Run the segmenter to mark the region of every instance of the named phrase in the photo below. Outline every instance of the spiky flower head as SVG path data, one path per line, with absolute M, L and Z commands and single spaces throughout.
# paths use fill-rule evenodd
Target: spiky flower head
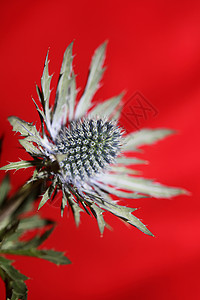
M 173 131 L 166 129 L 144 129 L 127 135 L 118 124 L 122 107 L 123 92 L 119 95 L 100 103 L 93 103 L 92 99 L 99 86 L 104 70 L 103 66 L 104 62 L 106 43 L 102 44 L 95 52 L 91 62 L 89 75 L 85 89 L 80 99 L 76 101 L 76 83 L 72 63 L 72 42 L 66 50 L 64 56 L 57 87 L 54 105 L 49 106 L 51 77 L 48 70 L 48 52 L 46 59 L 43 74 L 41 80 L 41 88 L 36 86 L 39 101 L 39 105 L 34 101 L 37 110 L 41 121 L 41 132 L 32 123 L 28 123 L 16 117 L 8 117 L 14 131 L 19 131 L 24 138 L 19 141 L 27 152 L 32 156 L 33 160 L 12 163 L 0 169 L 6 170 L 35 167 L 34 173 L 29 182 L 39 180 L 45 183 L 46 189 L 40 202 L 39 209 L 60 190 L 62 193 L 61 214 L 67 205 L 72 208 L 77 226 L 80 221 L 80 213 L 83 209 L 89 214 L 93 214 L 98 222 L 99 228 L 102 234 L 106 223 L 102 213 L 107 210 L 147 234 L 152 235 L 143 223 L 131 213 L 137 209 L 120 205 L 113 199 L 112 194 L 120 199 L 125 198 L 137 199 L 143 197 L 158 197 L 167 198 L 186 192 L 182 189 L 167 187 L 151 180 L 138 177 L 136 171 L 131 169 L 129 165 L 147 163 L 132 156 L 127 158 L 126 152 L 137 151 L 140 146 L 153 143 L 169 135 Z

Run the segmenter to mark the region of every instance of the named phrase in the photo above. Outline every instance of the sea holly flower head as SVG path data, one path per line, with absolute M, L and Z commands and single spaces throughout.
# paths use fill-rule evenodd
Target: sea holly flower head
M 39 101 L 33 100 L 41 121 L 41 128 L 39 132 L 33 123 L 29 123 L 13 116 L 8 118 L 14 130 L 20 132 L 23 139 L 19 140 L 21 144 L 32 157 L 31 161 L 21 161 L 10 164 L 0 169 L 7 170 L 34 167 L 35 171 L 29 182 L 39 180 L 44 181 L 46 188 L 39 205 L 39 209 L 60 190 L 62 194 L 61 211 L 62 215 L 66 206 L 71 207 L 77 226 L 80 221 L 80 212 L 84 210 L 89 214 L 94 215 L 97 220 L 101 234 L 104 230 L 105 224 L 103 216 L 103 211 L 108 211 L 147 234 L 153 235 L 142 222 L 132 214 L 137 209 L 117 204 L 112 195 L 116 196 L 120 199 L 125 198 L 136 199 L 144 197 L 157 197 L 168 198 L 186 192 L 182 189 L 168 187 L 144 178 L 137 177 L 137 172 L 131 169 L 130 165 L 147 163 L 132 156 L 127 158 L 126 153 L 137 151 L 140 146 L 153 143 L 169 135 L 173 131 L 166 129 L 145 129 L 128 134 L 119 126 L 118 122 L 122 108 L 123 93 L 100 103 L 95 103 L 91 100 L 99 87 L 104 70 L 104 63 L 106 43 L 102 44 L 95 52 L 91 62 L 89 75 L 85 89 L 80 99 L 76 100 L 77 93 L 75 77 L 72 63 L 73 59 L 72 50 L 72 42 L 65 51 L 61 68 L 54 104 L 50 107 L 50 87 L 51 77 L 48 70 L 48 52 L 46 59 L 40 87 L 36 86 Z

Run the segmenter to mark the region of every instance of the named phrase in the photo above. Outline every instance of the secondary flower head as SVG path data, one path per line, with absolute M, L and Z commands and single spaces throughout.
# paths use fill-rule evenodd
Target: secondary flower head
M 19 141 L 34 160 L 12 163 L 0 169 L 6 170 L 35 167 L 34 174 L 30 181 L 40 180 L 45 182 L 46 189 L 39 205 L 39 209 L 60 190 L 62 193 L 61 214 L 66 206 L 70 206 L 74 214 L 75 220 L 78 226 L 80 219 L 80 213 L 83 209 L 88 213 L 94 215 L 98 222 L 99 228 L 102 234 L 105 226 L 103 211 L 108 211 L 136 227 L 146 234 L 152 235 L 143 223 L 131 213 L 137 209 L 119 205 L 113 200 L 112 195 L 122 198 L 128 198 L 135 199 L 143 197 L 164 197 L 168 198 L 186 192 L 182 189 L 167 187 L 153 181 L 135 176 L 136 172 L 128 166 L 145 163 L 145 161 L 133 157 L 127 157 L 126 152 L 137 151 L 138 147 L 156 142 L 170 134 L 172 130 L 164 129 L 145 129 L 127 135 L 118 123 L 122 107 L 123 92 L 119 95 L 100 103 L 93 103 L 92 99 L 99 86 L 104 70 L 103 66 L 104 62 L 106 43 L 102 44 L 95 52 L 91 62 L 89 75 L 85 89 L 80 99 L 76 100 L 77 88 L 72 63 L 72 42 L 66 50 L 64 56 L 56 92 L 56 96 L 53 106 L 50 106 L 50 87 L 51 77 L 48 70 L 48 52 L 46 59 L 40 87 L 36 86 L 39 101 L 38 105 L 33 99 L 41 121 L 41 132 L 32 123 L 28 123 L 16 117 L 8 117 L 14 131 L 19 131 L 24 138 Z

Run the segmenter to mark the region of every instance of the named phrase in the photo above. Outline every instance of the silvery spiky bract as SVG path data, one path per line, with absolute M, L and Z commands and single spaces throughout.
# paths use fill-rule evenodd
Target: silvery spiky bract
M 103 212 L 107 210 L 147 234 L 152 235 L 143 223 L 131 213 L 137 209 L 119 205 L 113 200 L 112 195 L 116 196 L 120 199 L 125 198 L 137 199 L 143 197 L 158 197 L 167 198 L 186 192 L 182 189 L 167 187 L 153 181 L 135 176 L 136 172 L 131 169 L 129 165 L 146 163 L 145 161 L 132 157 L 126 157 L 126 152 L 135 151 L 141 146 L 153 143 L 169 135 L 173 131 L 166 129 L 145 129 L 129 134 L 124 133 L 118 125 L 118 121 L 122 107 L 121 101 L 123 93 L 101 103 L 93 103 L 92 99 L 99 86 L 104 70 L 103 66 L 105 55 L 106 43 L 102 44 L 95 52 L 91 62 L 89 75 L 85 89 L 79 101 L 76 100 L 76 84 L 72 64 L 72 42 L 65 51 L 56 92 L 56 97 L 53 107 L 49 102 L 51 77 L 48 70 L 48 52 L 46 59 L 43 74 L 41 80 L 41 88 L 36 86 L 39 102 L 39 106 L 33 99 L 41 121 L 41 132 L 36 129 L 35 125 L 26 122 L 16 117 L 8 118 L 14 130 L 20 132 L 24 139 L 20 140 L 21 144 L 32 157 L 32 161 L 21 161 L 9 164 L 1 169 L 6 170 L 35 167 L 35 171 L 31 180 L 43 180 L 46 185 L 46 190 L 39 205 L 40 209 L 58 190 L 62 191 L 61 213 L 67 205 L 72 209 L 77 225 L 80 221 L 80 213 L 83 209 L 88 213 L 94 215 L 98 222 L 99 228 L 102 234 L 105 226 Z

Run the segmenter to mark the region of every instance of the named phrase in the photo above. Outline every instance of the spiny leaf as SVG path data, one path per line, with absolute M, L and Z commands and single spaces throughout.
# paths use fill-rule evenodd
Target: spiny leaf
M 71 77 L 72 67 L 72 62 L 73 58 L 72 53 L 72 49 L 73 43 L 71 43 L 66 50 L 64 54 L 63 61 L 60 73 L 60 76 L 57 88 L 56 95 L 56 101 L 55 101 L 53 117 L 52 124 L 53 136 L 54 138 L 60 129 L 62 124 L 62 123 L 66 124 L 66 120 L 68 112 L 68 105 L 71 100 L 72 102 L 70 105 L 71 110 L 74 105 L 75 101 L 75 76 Z
M 105 184 L 100 184 L 99 182 L 97 183 L 98 187 L 99 187 L 103 190 L 107 192 L 120 198 L 123 197 L 121 198 L 134 199 L 140 199 L 145 197 L 143 195 L 139 195 L 139 194 L 135 192 L 133 193 L 129 192 L 121 191 L 114 187 L 109 186 Z
M 35 257 L 47 260 L 58 265 L 70 264 L 71 263 L 69 259 L 65 256 L 63 252 L 51 250 L 41 250 L 34 248 L 31 248 L 27 249 L 10 249 L 4 252 L 8 253 L 6 254 L 19 255 L 26 256 Z M 4 253 L 3 251 L 0 253 Z
M 0 256 L 0 269 L 3 270 L 4 274 L 3 273 L 4 278 L 2 278 L 6 281 L 7 285 L 7 291 L 9 291 L 10 292 L 11 300 L 19 300 L 17 299 L 26 300 L 27 298 L 27 290 L 28 292 L 26 285 L 24 281 L 28 279 L 29 278 L 22 274 L 11 265 L 12 261 Z
M 0 206 L 2 205 L 8 194 L 10 190 L 10 188 L 11 188 L 9 175 L 6 175 L 2 181 L 0 187 Z
M 111 167 L 110 170 L 112 172 L 124 174 L 138 174 L 139 172 L 139 171 L 124 167 L 116 165 L 115 165 Z
M 74 116 L 75 102 L 77 92 L 76 89 L 76 85 L 75 76 L 72 70 L 72 77 L 70 83 L 69 90 L 70 88 L 69 95 L 69 99 L 68 103 L 69 107 L 69 121 L 72 121 Z
M 34 256 L 39 258 L 47 260 L 58 265 L 63 265 L 70 264 L 71 262 L 64 254 L 63 252 L 51 250 L 38 250 L 36 251 Z M 32 254 L 31 256 L 33 256 Z
M 112 120 L 117 121 L 119 121 L 123 107 L 123 105 L 124 104 L 120 103 L 117 108 L 115 112 L 112 116 Z
M 0 168 L 0 170 L 5 170 L 7 171 L 12 170 L 16 170 L 16 171 L 23 168 L 27 168 L 35 166 L 42 166 L 41 163 L 43 162 L 37 161 L 24 161 L 23 160 L 16 162 L 12 162 L 7 165 Z
M 117 107 L 121 101 L 121 100 L 124 95 L 124 93 L 121 93 L 121 94 L 105 101 L 102 103 L 98 104 L 94 107 L 89 115 L 89 117 L 96 117 L 94 116 L 103 117 L 110 117 L 114 112 Z
M 42 154 L 39 149 L 32 144 L 33 143 L 29 141 L 24 138 L 23 140 L 19 140 L 20 144 L 24 147 L 27 152 L 34 156 L 38 156 L 42 155 Z
M 44 122 L 47 123 L 46 117 L 43 110 L 41 110 L 33 98 L 32 99 L 32 100 L 34 103 L 40 118 L 42 130 L 43 137 L 44 135 Z M 37 89 L 39 99 L 40 99 L 40 95 L 38 91 L 39 89 L 39 88 L 36 84 L 36 91 Z M 41 99 L 40 102 L 42 102 Z
M 46 120 L 46 115 L 45 117 L 44 111 L 41 110 L 38 106 L 34 99 L 32 97 L 32 101 L 33 101 L 38 112 L 40 117 L 42 117 L 42 120 Z M 39 88 L 36 84 L 36 89 L 38 92 Z
M 39 204 L 38 209 L 39 210 L 51 197 L 54 191 L 57 181 L 55 180 L 54 179 L 51 185 L 50 185 L 42 197 L 42 198 Z
M 135 158 L 125 157 L 118 157 L 117 159 L 116 157 L 116 162 L 117 164 L 130 165 L 135 164 L 133 165 L 138 164 L 147 164 L 148 162 L 144 160 Z
M 167 129 L 143 129 L 138 131 L 137 131 L 128 135 L 127 136 L 124 141 L 123 151 L 129 151 L 134 150 L 141 146 L 152 144 L 164 138 L 173 133 L 174 133 L 174 131 Z
M 92 99 L 95 93 L 99 87 L 99 84 L 103 74 L 104 70 L 103 65 L 105 57 L 105 52 L 106 44 L 108 43 L 104 42 L 99 48 L 97 48 L 91 62 L 90 71 L 88 79 L 85 90 L 77 106 L 75 114 L 75 118 L 78 119 L 82 117 L 88 110 L 90 108 Z
M 65 201 L 68 200 L 68 202 L 71 207 L 74 217 L 77 228 L 78 227 L 80 223 L 80 212 L 84 211 L 82 210 L 76 202 L 72 194 L 68 192 L 65 191 L 63 194 L 65 198 Z
M 21 134 L 21 136 L 28 137 L 28 136 L 35 137 L 39 142 L 41 138 L 35 126 L 30 123 L 24 121 L 17 117 L 13 116 L 9 117 L 8 118 L 8 119 L 10 123 L 13 127 L 13 131 L 20 132 Z
M 97 206 L 97 205 L 93 203 L 93 204 L 90 205 L 90 208 L 94 215 L 97 220 L 99 229 L 101 234 L 103 234 L 105 226 L 105 222 L 103 217 L 103 213 L 105 211 L 103 210 Z
M 136 208 L 132 208 L 119 205 L 115 204 L 109 204 L 108 202 L 102 203 L 100 201 L 98 205 L 102 208 L 108 211 L 122 219 L 130 224 L 134 226 L 144 233 L 148 235 L 154 236 L 153 235 L 139 219 L 131 213 L 138 209 Z
M 120 175 L 114 174 L 110 175 L 105 173 L 104 178 L 104 183 L 115 186 L 118 188 L 125 189 L 131 191 L 137 192 L 148 195 L 153 197 L 168 198 L 182 194 L 187 194 L 187 192 L 183 189 L 165 186 L 147 179 L 133 177 L 125 175 L 124 174 L 123 179 Z
M 6 273 L 10 278 L 16 281 L 17 280 L 26 280 L 29 278 L 27 277 L 26 276 L 22 274 L 11 265 L 12 261 L 0 256 L 0 266 Z
M 51 119 L 50 114 L 49 102 L 50 96 L 50 84 L 52 76 L 49 75 L 48 66 L 48 55 L 49 51 L 48 50 L 46 57 L 45 64 L 42 77 L 41 80 L 42 96 L 43 94 L 44 103 L 41 103 L 45 106 L 43 108 L 45 113 L 47 125 L 48 128 L 50 128 Z

